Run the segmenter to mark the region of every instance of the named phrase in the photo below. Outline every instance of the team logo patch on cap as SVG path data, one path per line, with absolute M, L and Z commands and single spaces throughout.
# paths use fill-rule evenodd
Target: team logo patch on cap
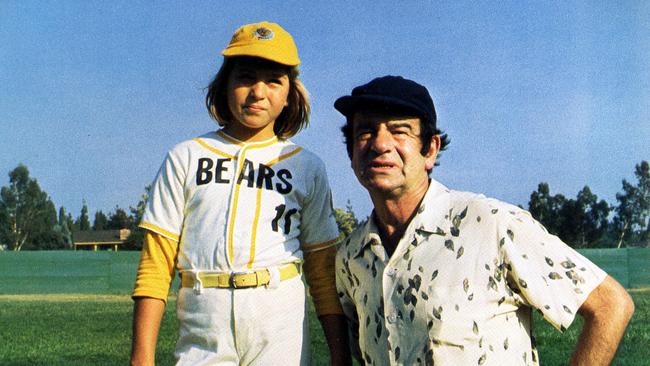
M 255 30 L 255 31 L 253 36 L 258 39 L 263 40 L 268 40 L 273 39 L 274 35 L 273 31 L 271 29 L 264 27 L 260 27 Z

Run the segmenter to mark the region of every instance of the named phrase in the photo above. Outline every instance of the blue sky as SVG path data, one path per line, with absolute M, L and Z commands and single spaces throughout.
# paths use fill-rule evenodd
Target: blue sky
M 623 178 L 633 180 L 634 165 L 650 156 L 650 3 L 641 1 L 606 2 L 586 1 L 487 2 L 379 1 L 222 1 L 3 1 L 0 9 L 0 186 L 8 185 L 8 172 L 23 162 L 57 206 L 63 206 L 76 217 L 85 198 L 91 213 L 135 206 L 146 185 L 152 181 L 165 154 L 174 144 L 216 128 L 204 109 L 204 90 L 222 62 L 221 52 L 238 26 L 263 20 L 278 22 L 294 36 L 302 59 L 301 76 L 311 94 L 313 109 L 311 127 L 293 139 L 324 158 L 333 190 L 335 207 L 344 207 L 349 199 L 359 217 L 371 213 L 371 201 L 352 173 L 339 130 L 344 119 L 331 107 L 336 98 L 379 75 L 394 74 L 416 80 L 428 88 L 437 107 L 440 127 L 449 134 L 452 142 L 432 175 L 450 188 L 475 191 L 526 207 L 530 195 L 540 181 L 549 182 L 552 191 L 572 198 L 586 184 L 595 194 L 613 204 Z

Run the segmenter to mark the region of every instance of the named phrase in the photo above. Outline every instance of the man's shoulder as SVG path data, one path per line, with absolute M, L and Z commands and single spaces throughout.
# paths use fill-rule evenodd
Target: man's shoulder
M 368 218 L 362 222 L 344 239 L 338 244 L 337 249 L 337 256 L 350 258 L 359 251 L 359 249 L 368 238 L 367 237 L 368 230 L 367 226 L 369 223 L 370 218 Z
M 484 194 L 472 192 L 464 191 L 449 190 L 450 200 L 450 208 L 455 210 L 467 208 L 471 207 L 473 211 L 488 214 L 502 216 L 498 214 L 513 214 L 525 211 L 523 208 L 495 198 L 486 196 Z

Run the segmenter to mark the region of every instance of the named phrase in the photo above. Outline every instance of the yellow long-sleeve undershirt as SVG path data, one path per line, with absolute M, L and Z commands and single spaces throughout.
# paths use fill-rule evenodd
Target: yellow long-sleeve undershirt
M 156 233 L 146 230 L 143 248 L 136 279 L 135 286 L 132 297 L 148 297 L 160 299 L 166 302 L 175 270 L 175 261 L 178 248 L 178 243 L 175 241 Z

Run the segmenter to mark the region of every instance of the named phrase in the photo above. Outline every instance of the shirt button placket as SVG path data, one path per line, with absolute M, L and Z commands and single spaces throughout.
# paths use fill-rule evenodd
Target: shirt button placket
M 399 319 L 394 305 L 393 298 L 394 293 L 396 290 L 397 269 L 389 265 L 383 272 L 383 296 L 385 311 L 385 318 L 384 325 L 387 331 L 388 341 L 392 348 L 398 344 L 398 340 L 395 336 L 399 333 L 396 328 L 398 325 L 397 323 Z M 389 349 L 389 352 L 394 352 L 394 349 Z

